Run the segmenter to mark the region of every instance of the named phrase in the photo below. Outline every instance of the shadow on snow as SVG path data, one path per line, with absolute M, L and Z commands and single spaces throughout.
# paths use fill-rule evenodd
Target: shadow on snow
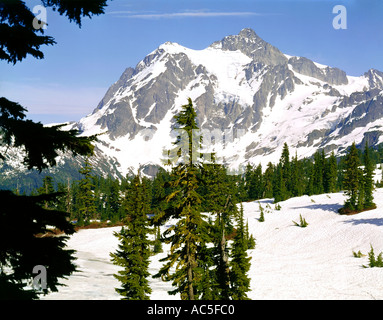
M 367 224 L 372 224 L 378 226 L 383 226 L 383 218 L 374 218 L 372 219 L 355 219 L 344 221 L 344 223 L 349 223 L 354 225 Z
M 292 207 L 292 209 L 302 209 L 317 210 L 328 211 L 333 212 L 338 214 L 338 210 L 343 207 L 343 205 L 337 204 L 309 204 L 311 205 L 306 205 L 298 207 Z

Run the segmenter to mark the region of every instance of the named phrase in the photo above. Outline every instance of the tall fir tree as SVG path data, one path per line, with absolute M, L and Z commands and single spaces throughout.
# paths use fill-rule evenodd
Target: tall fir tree
M 250 163 L 246 167 L 245 176 L 247 193 L 248 195 L 247 200 L 254 200 L 262 198 L 264 194 L 264 184 L 261 164 L 254 168 Z
M 252 186 L 252 182 L 254 173 L 253 166 L 249 163 L 246 165 L 244 177 L 245 179 L 245 187 L 247 195 L 246 197 L 246 201 L 253 200 L 255 200 L 255 198 Z
M 274 173 L 274 177 L 273 182 L 274 180 L 273 187 L 273 191 L 274 203 L 278 203 L 278 202 L 286 200 L 288 197 L 285 181 L 283 173 L 283 169 L 281 163 L 279 163 L 276 167 Z
M 291 189 L 292 191 L 291 180 L 291 173 L 290 154 L 289 149 L 287 143 L 285 142 L 283 147 L 282 154 L 280 160 L 280 162 L 282 170 L 282 176 L 284 181 L 286 196 L 287 198 L 290 197 Z
M 325 172 L 324 191 L 327 193 L 333 193 L 336 191 L 337 181 L 337 160 L 335 156 L 334 151 L 332 151 L 330 157 L 326 160 L 325 165 Z
M 272 198 L 273 196 L 273 183 L 274 171 L 274 167 L 272 163 L 270 162 L 269 162 L 265 171 L 263 181 L 264 179 L 264 197 L 267 198 Z
M 202 299 L 227 300 L 230 298 L 230 277 L 229 254 L 229 250 L 227 242 L 227 235 L 233 231 L 233 227 L 231 221 L 233 217 L 237 215 L 237 209 L 235 197 L 235 189 L 226 172 L 226 168 L 222 165 L 213 162 L 213 163 L 204 164 L 202 170 L 202 180 L 205 187 L 208 190 L 205 195 L 205 200 L 208 204 L 207 211 L 211 213 L 214 218 L 211 228 L 209 232 L 211 238 L 210 240 L 214 246 L 206 251 L 210 251 L 211 263 L 215 268 L 207 271 L 210 275 L 204 280 L 209 282 L 209 289 L 210 296 L 203 295 Z
M 231 254 L 231 271 L 230 275 L 231 281 L 231 291 L 230 295 L 233 300 L 248 300 L 247 292 L 251 291 L 250 290 L 250 279 L 247 273 L 249 272 L 251 264 L 250 263 L 250 259 L 247 255 L 248 243 L 245 230 L 243 207 L 241 203 L 240 210 L 237 221 L 237 231 L 234 239 L 233 248 Z
M 55 192 L 55 189 L 53 183 L 53 178 L 50 176 L 45 176 L 43 179 L 43 186 L 37 189 L 37 193 L 41 195 L 44 194 L 51 194 Z M 44 206 L 45 209 L 52 208 L 52 203 L 50 203 L 47 201 L 45 201 Z
M 364 175 L 363 179 L 364 187 L 364 201 L 363 208 L 365 209 L 369 209 L 376 208 L 376 204 L 372 201 L 374 201 L 373 195 L 374 187 L 373 174 L 374 176 L 374 167 L 370 154 L 371 152 L 369 147 L 367 141 L 366 142 L 363 155 L 364 169 L 363 171 Z
M 170 252 L 162 261 L 168 261 L 159 271 L 156 277 L 161 277 L 165 280 L 172 281 L 172 284 L 177 288 L 169 293 L 174 294 L 180 293 L 182 300 L 193 300 L 198 299 L 200 292 L 197 291 L 198 283 L 204 275 L 199 263 L 205 249 L 207 238 L 205 228 L 206 226 L 201 211 L 201 207 L 202 199 L 197 190 L 199 182 L 198 179 L 198 155 L 201 148 L 201 138 L 195 135 L 197 129 L 196 114 L 190 97 L 187 104 L 182 106 L 181 112 L 174 117 L 176 123 L 181 130 L 180 135 L 174 143 L 175 148 L 169 152 L 172 162 L 177 164 L 172 169 L 172 180 L 170 184 L 173 189 L 166 199 L 171 205 L 168 209 L 157 217 L 158 222 L 173 218 L 177 219 L 176 224 L 166 230 L 163 235 L 165 243 L 171 243 Z M 171 267 L 176 266 L 175 272 L 171 273 Z
M 120 192 L 120 185 L 118 180 L 117 179 L 113 179 L 109 177 L 106 181 L 108 186 L 105 201 L 105 213 L 103 221 L 104 220 L 110 220 L 113 222 L 120 220 L 119 211 L 121 205 Z
M 298 159 L 297 153 L 292 159 L 291 164 L 291 195 L 295 197 L 300 196 L 303 194 L 303 190 L 304 184 L 302 180 L 304 175 L 303 173 L 303 169 L 302 164 Z
M 89 220 L 98 218 L 96 207 L 96 200 L 94 192 L 94 188 L 95 186 L 93 182 L 92 175 L 92 171 L 93 169 L 88 156 L 85 159 L 84 166 L 78 172 L 84 176 L 79 182 L 79 197 L 78 218 L 79 223 L 89 223 Z
M 70 181 L 70 180 L 69 176 L 67 179 L 67 183 L 58 183 L 57 189 L 61 194 L 61 195 L 58 200 L 57 209 L 63 211 L 68 212 L 70 215 L 72 212 L 72 198 L 73 198 Z
M 138 174 L 132 181 L 131 185 L 124 207 L 127 213 L 126 226 L 122 227 L 121 231 L 115 234 L 119 241 L 118 249 L 115 253 L 111 253 L 112 262 L 117 265 L 124 268 L 114 276 L 121 282 L 121 288 L 116 288 L 116 291 L 121 295 L 123 300 L 148 300 L 152 291 L 149 285 L 148 278 L 150 274 L 148 270 L 150 253 L 150 240 L 148 239 L 149 227 L 148 214 L 150 214 L 150 199 L 148 196 L 147 187 Z
M 165 170 L 164 168 L 160 168 L 157 173 L 154 179 L 152 186 L 152 204 L 151 204 L 153 212 L 156 215 L 160 213 L 160 212 L 164 212 L 169 205 L 166 201 L 166 197 L 170 194 L 171 188 L 169 183 L 170 181 L 170 173 Z
M 324 152 L 318 151 L 314 154 L 314 158 L 313 177 L 314 177 L 313 184 L 313 193 L 316 194 L 322 194 L 324 191 L 324 183 L 323 179 L 324 173 Z
M 344 207 L 340 209 L 340 213 L 346 213 L 350 211 L 353 211 L 357 209 L 358 200 L 358 196 L 360 188 L 360 179 L 361 175 L 359 165 L 360 167 L 360 161 L 358 156 L 358 152 L 354 141 L 345 158 L 345 168 L 343 185 L 345 190 L 345 194 L 347 198 L 345 202 Z
M 254 178 L 253 176 L 254 181 L 253 183 L 255 191 L 255 199 L 262 199 L 264 196 L 264 184 L 263 175 L 262 166 L 263 165 L 259 164 L 258 165 L 255 169 L 254 174 Z

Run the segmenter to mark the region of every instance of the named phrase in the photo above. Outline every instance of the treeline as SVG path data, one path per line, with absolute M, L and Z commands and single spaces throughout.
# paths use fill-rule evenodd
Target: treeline
M 83 178 L 75 181 L 69 181 L 66 183 L 55 183 L 53 177 L 49 176 L 44 177 L 42 186 L 31 193 L 31 195 L 60 193 L 56 201 L 45 204 L 46 208 L 68 212 L 72 223 L 81 226 L 88 224 L 95 220 L 100 221 L 114 223 L 124 220 L 125 216 L 122 207 L 125 196 L 129 192 L 130 178 L 118 180 L 110 177 L 106 178 L 100 177 L 92 174 L 92 166 L 89 159 L 86 159 L 84 167 L 79 171 L 83 173 Z
M 341 189 L 341 177 L 338 175 L 341 170 L 333 152 L 330 157 L 326 158 L 323 151 L 319 151 L 315 153 L 312 159 L 306 158 L 302 160 L 298 160 L 297 155 L 291 158 L 288 145 L 285 142 L 280 160 L 277 164 L 272 164 L 270 161 L 264 171 L 261 165 L 253 166 L 248 164 L 244 175 L 241 180 L 242 197 L 241 201 L 247 201 L 265 198 L 274 198 L 274 202 L 279 202 L 287 199 L 293 197 L 301 196 L 305 194 L 309 195 L 334 192 Z
M 349 154 L 352 153 L 352 159 L 354 159 L 352 170 L 359 172 L 354 168 L 359 168 L 359 171 L 363 171 L 367 166 L 369 169 L 369 179 L 368 184 L 379 187 L 383 185 L 381 181 L 373 181 L 373 172 L 377 165 L 382 163 L 382 159 L 378 156 L 379 152 L 369 147 L 366 142 L 363 150 L 356 149 L 355 143 L 349 149 L 347 155 L 337 159 L 333 151 L 327 158 L 323 150 L 319 150 L 310 158 L 306 158 L 298 160 L 297 155 L 291 158 L 288 145 L 285 142 L 279 162 L 276 164 L 269 163 L 264 171 L 261 164 L 255 166 L 250 164 L 247 165 L 243 176 L 239 177 L 238 192 L 240 196 L 240 201 L 251 201 L 266 198 L 274 198 L 275 203 L 285 200 L 292 197 L 298 197 L 304 195 L 311 195 L 338 192 L 349 188 L 349 183 L 346 181 L 348 169 L 350 167 Z
M 297 159 L 297 156 L 291 157 L 288 145 L 285 142 L 280 160 L 277 164 L 269 163 L 264 170 L 261 164 L 255 165 L 247 164 L 245 171 L 242 175 L 225 175 L 233 198 L 237 203 L 267 198 L 274 198 L 275 203 L 293 197 L 326 193 L 338 192 L 345 189 L 344 176 L 347 166 L 346 157 L 338 158 L 333 153 L 327 158 L 323 150 L 316 152 L 312 158 Z M 31 195 L 58 192 L 63 193 L 55 203 L 49 204 L 49 208 L 65 211 L 70 213 L 71 220 L 80 225 L 88 223 L 92 220 L 115 223 L 123 221 L 126 217 L 126 213 L 123 209 L 124 200 L 129 192 L 134 175 L 130 175 L 122 179 L 106 178 L 92 174 L 92 166 L 90 160 L 86 159 L 83 168 L 79 171 L 84 179 L 65 183 L 56 183 L 51 176 L 46 176 L 41 187 L 33 191 Z M 141 177 L 145 182 L 152 216 L 166 208 L 164 200 L 171 192 L 171 173 L 163 168 L 159 168 L 155 178 Z M 201 205 L 204 212 L 210 212 L 213 201 L 207 196 L 209 187 L 205 181 L 208 170 L 206 166 L 196 168 L 199 181 L 197 191 L 204 200 Z M 376 167 L 381 161 L 376 150 L 369 148 L 369 166 Z M 363 151 L 355 148 L 353 153 L 359 166 L 365 166 L 366 159 Z M 374 181 L 378 187 L 382 186 L 382 181 Z

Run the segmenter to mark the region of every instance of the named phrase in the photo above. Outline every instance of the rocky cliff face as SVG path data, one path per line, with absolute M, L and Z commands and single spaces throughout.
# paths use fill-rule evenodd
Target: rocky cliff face
M 285 55 L 276 48 L 262 39 L 251 29 L 246 28 L 240 31 L 239 35 L 228 36 L 221 40 L 212 44 L 211 47 L 218 49 L 230 51 L 236 51 L 238 50 L 255 61 L 264 65 L 268 65 L 273 66 L 286 63 L 287 59 Z
M 293 57 L 288 60 L 288 64 L 292 66 L 293 70 L 300 74 L 315 78 L 332 85 L 347 85 L 348 81 L 347 76 L 345 72 L 337 68 L 323 67 L 318 67 L 315 63 L 308 59 L 303 57 Z

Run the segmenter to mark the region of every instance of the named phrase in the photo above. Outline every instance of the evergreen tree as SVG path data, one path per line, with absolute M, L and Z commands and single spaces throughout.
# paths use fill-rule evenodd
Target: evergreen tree
M 297 154 L 292 158 L 291 165 L 291 195 L 295 197 L 303 195 L 303 190 L 304 186 L 303 179 L 304 175 L 303 171 L 302 164 L 298 159 Z
M 43 186 L 37 189 L 37 193 L 41 195 L 44 194 L 51 194 L 55 192 L 55 190 L 53 184 L 53 178 L 50 176 L 45 176 L 43 180 Z M 44 204 L 45 209 L 48 209 L 50 206 L 52 209 L 52 202 L 50 205 L 47 200 Z
M 42 203 L 51 202 L 57 199 L 58 194 L 46 194 L 38 196 L 19 196 L 10 191 L 0 190 L 0 197 L 1 206 L 0 211 L 0 299 L 37 299 L 39 294 L 56 291 L 59 284 L 59 279 L 70 275 L 74 270 L 73 259 L 73 251 L 64 250 L 67 237 L 48 237 L 49 231 L 48 226 L 54 226 L 68 235 L 74 232 L 73 227 L 67 219 L 67 213 L 55 210 L 47 210 L 41 207 Z M 60 129 L 65 125 L 48 126 L 25 119 L 26 109 L 19 104 L 8 100 L 4 97 L 0 97 L 0 145 L 3 150 L 13 147 L 24 149 L 23 162 L 29 170 L 36 169 L 41 173 L 42 169 L 55 166 L 59 152 L 71 152 L 73 156 L 80 155 L 86 156 L 92 154 L 94 147 L 91 143 L 97 137 L 78 137 L 79 132 L 75 130 L 64 131 Z M 39 46 L 55 44 L 54 39 L 43 35 L 44 29 L 34 28 L 33 23 L 35 16 L 22 0 L 0 2 L 0 35 L 0 59 L 13 64 L 23 60 L 28 54 L 40 59 L 44 56 Z M 107 1 L 101 0 L 76 2 L 43 0 L 42 4 L 54 8 L 61 15 L 65 15 L 80 26 L 82 17 L 102 14 Z M 44 265 L 47 270 L 47 288 L 42 291 L 25 288 L 25 283 L 31 279 L 32 270 L 35 265 Z M 0 161 L 5 160 L 6 154 L 0 151 Z
M 371 152 L 369 147 L 367 141 L 366 142 L 365 147 L 363 155 L 364 169 L 364 175 L 363 179 L 364 187 L 363 193 L 364 191 L 364 201 L 363 208 L 365 209 L 369 209 L 377 207 L 373 201 L 374 180 L 373 182 L 374 169 L 374 166 L 371 160 L 370 153 Z
M 333 193 L 336 191 L 337 177 L 337 161 L 335 156 L 334 151 L 332 151 L 330 156 L 327 160 L 325 166 L 325 172 L 324 191 L 327 193 Z
M 171 188 L 169 183 L 171 178 L 169 173 L 164 169 L 160 168 L 157 173 L 153 181 L 152 188 L 152 202 L 151 206 L 153 211 L 155 215 L 161 212 L 164 212 L 169 205 L 166 201 L 166 197 L 171 193 Z
M 156 228 L 155 239 L 153 247 L 153 253 L 155 254 L 163 252 L 161 237 L 160 228 L 158 225 Z
M 309 195 L 313 195 L 314 193 L 314 182 L 315 178 L 314 171 L 314 166 L 312 162 L 313 161 L 307 161 L 306 164 L 307 168 L 306 170 L 308 178 L 308 182 L 306 186 L 306 194 Z
M 276 167 L 274 174 L 273 193 L 274 199 L 274 203 L 275 203 L 286 200 L 288 198 L 287 191 L 285 183 L 285 181 L 283 173 L 282 165 L 279 163 Z
M 183 130 L 183 136 L 179 136 L 174 144 L 176 147 L 169 153 L 173 159 L 177 164 L 172 170 L 172 180 L 170 183 L 174 191 L 165 199 L 172 205 L 163 213 L 155 219 L 159 222 L 171 218 L 177 218 L 176 224 L 166 230 L 164 234 L 164 241 L 171 244 L 170 252 L 168 256 L 160 261 L 168 261 L 160 270 L 156 276 L 172 282 L 176 289 L 170 292 L 170 294 L 180 293 L 183 300 L 194 300 L 198 298 L 197 286 L 203 275 L 199 264 L 207 239 L 206 240 L 205 224 L 201 212 L 202 197 L 197 193 L 198 183 L 198 159 L 197 155 L 200 149 L 200 143 L 201 139 L 195 136 L 195 131 L 198 127 L 196 121 L 196 114 L 190 97 L 187 105 L 183 105 L 179 114 L 174 117 L 177 125 Z M 170 269 L 176 264 L 176 271 L 171 274 Z
M 58 199 L 57 208 L 58 210 L 68 212 L 71 216 L 72 212 L 72 200 L 73 196 L 72 194 L 70 180 L 68 176 L 67 183 L 58 183 L 57 191 L 62 194 Z
M 250 249 L 254 249 L 256 244 L 254 237 L 249 231 L 248 220 L 245 227 L 245 232 L 247 244 L 247 248 Z
M 264 215 L 264 211 L 263 207 L 262 207 L 260 202 L 259 201 L 260 216 L 261 217 L 257 220 L 260 222 L 264 222 L 265 220 Z
M 78 181 L 73 181 L 70 188 L 71 190 L 71 217 L 70 215 L 71 220 L 76 221 L 78 222 L 80 219 L 79 214 L 80 200 L 79 193 L 80 193 L 79 189 L 79 185 Z
M 262 170 L 262 166 L 260 163 L 256 168 L 255 170 L 253 179 L 254 179 L 253 183 L 255 191 L 255 199 L 262 199 L 264 196 L 264 184 Z
M 248 201 L 248 196 L 246 188 L 246 184 L 245 179 L 243 175 L 240 175 L 236 176 L 236 181 L 235 183 L 237 187 L 237 199 L 239 202 L 243 202 Z
M 282 170 L 282 176 L 284 181 L 284 185 L 286 189 L 285 194 L 286 198 L 290 198 L 290 193 L 292 189 L 291 182 L 291 166 L 290 162 L 289 149 L 287 144 L 285 141 L 283 148 L 281 157 L 280 162 Z
M 107 183 L 108 188 L 106 189 L 107 193 L 105 199 L 105 207 L 106 205 L 105 215 L 103 220 L 110 220 L 113 222 L 120 220 L 119 211 L 121 205 L 120 192 L 120 185 L 118 180 L 109 177 L 106 181 Z
M 360 188 L 360 168 L 359 170 L 360 163 L 356 146 L 354 142 L 346 156 L 345 161 L 345 166 L 344 179 L 343 183 L 345 190 L 346 199 L 344 207 L 340 209 L 340 213 L 346 213 L 349 211 L 353 211 L 357 209 L 358 196 Z
M 274 167 L 272 163 L 270 161 L 267 166 L 266 170 L 263 177 L 264 185 L 264 197 L 267 198 L 272 198 L 273 196 L 273 183 L 274 171 Z
M 88 157 L 85 160 L 84 166 L 79 171 L 80 174 L 84 175 L 84 178 L 79 181 L 79 204 L 80 204 L 78 208 L 79 220 L 80 223 L 88 223 L 90 219 L 94 219 L 97 218 L 96 204 L 96 200 L 94 192 L 94 188 L 95 186 L 93 182 L 93 177 L 91 174 L 92 170 L 92 166 Z
M 1 32 L 2 36 L 0 40 L 0 59 L 15 64 L 30 55 L 38 59 L 44 58 L 44 54 L 40 49 L 41 46 L 55 44 L 54 38 L 50 36 L 43 36 L 44 28 L 35 28 L 34 23 L 35 16 L 22 0 L 13 0 L 11 1 L 1 1 L 0 8 Z M 74 4 L 70 1 L 46 0 L 42 0 L 40 3 L 46 7 L 51 7 L 61 15 L 67 16 L 70 21 L 73 21 L 81 27 L 82 17 L 87 16 L 103 14 L 106 5 L 106 0 L 82 1 Z M 19 39 L 16 46 L 14 39 Z M 40 22 L 45 24 L 45 21 Z
M 219 284 L 217 277 L 219 273 L 214 271 L 215 265 L 215 260 L 213 254 L 214 250 L 205 246 L 201 247 L 199 254 L 200 259 L 198 268 L 201 270 L 200 275 L 200 280 L 195 287 L 200 294 L 199 299 L 202 300 L 223 300 L 223 298 L 219 296 L 220 289 Z
M 150 253 L 150 242 L 148 238 L 149 228 L 148 215 L 150 212 L 150 201 L 145 183 L 141 180 L 139 174 L 133 179 L 131 188 L 125 203 L 125 209 L 128 215 L 126 221 L 126 226 L 122 227 L 121 231 L 114 234 L 120 242 L 116 253 L 111 253 L 113 263 L 124 268 L 114 276 L 121 282 L 121 287 L 115 290 L 122 296 L 124 300 L 148 300 L 151 290 L 148 280 L 149 274 L 148 270 Z
M 253 193 L 252 185 L 253 171 L 253 167 L 249 162 L 246 166 L 245 173 L 245 187 L 247 195 L 246 200 L 247 201 L 256 199 Z
M 247 200 L 254 200 L 262 198 L 264 193 L 262 166 L 259 164 L 254 170 L 253 165 L 249 164 L 246 166 L 245 177 L 247 193 L 248 195 Z
M 43 186 L 37 190 L 38 192 L 38 194 L 50 194 L 55 192 L 55 189 L 53 183 L 53 178 L 50 176 L 45 176 L 43 180 Z
M 356 207 L 357 211 L 363 211 L 364 207 L 365 199 L 365 182 L 362 169 L 358 168 L 358 182 L 359 186 L 357 196 L 357 203 Z
M 247 255 L 248 243 L 247 245 L 245 230 L 243 212 L 243 206 L 241 205 L 240 211 L 238 216 L 237 225 L 237 231 L 234 240 L 233 248 L 231 254 L 232 259 L 231 262 L 231 271 L 230 275 L 231 281 L 231 298 L 234 300 L 248 300 L 247 293 L 250 289 L 250 280 L 247 274 L 250 269 L 250 259 Z
M 237 214 L 237 208 L 235 198 L 235 191 L 224 166 L 214 162 L 203 165 L 202 181 L 208 191 L 205 195 L 205 200 L 208 204 L 207 211 L 211 213 L 215 219 L 212 223 L 211 231 L 209 233 L 211 236 L 210 242 L 214 244 L 210 254 L 212 259 L 211 263 L 215 266 L 215 270 L 209 272 L 210 276 L 206 280 L 210 281 L 210 286 L 214 288 L 211 292 L 210 299 L 218 300 L 216 299 L 228 300 L 230 296 L 229 290 L 230 286 L 229 250 L 227 243 L 227 235 L 232 232 L 233 228 L 230 220 Z
M 50 203 L 58 197 L 57 193 L 34 196 L 18 196 L 7 190 L 0 190 L 1 209 L 0 213 L 0 300 L 37 299 L 40 294 L 46 294 L 50 291 L 58 291 L 59 279 L 68 277 L 76 268 L 73 263 L 75 259 L 73 250 L 64 250 L 68 236 L 74 233 L 74 228 L 67 220 L 67 213 L 51 209 L 45 209 L 44 202 Z M 26 286 L 32 279 L 33 275 L 32 271 L 36 265 L 43 265 L 47 271 L 46 286 L 41 289 Z M 56 229 L 62 231 L 66 236 L 55 237 L 51 234 L 52 225 Z
M 323 188 L 324 182 L 323 183 L 324 169 L 324 153 L 319 151 L 317 151 L 314 155 L 314 159 L 313 176 L 314 180 L 313 181 L 313 193 L 316 194 L 322 194 L 324 191 L 324 186 Z

